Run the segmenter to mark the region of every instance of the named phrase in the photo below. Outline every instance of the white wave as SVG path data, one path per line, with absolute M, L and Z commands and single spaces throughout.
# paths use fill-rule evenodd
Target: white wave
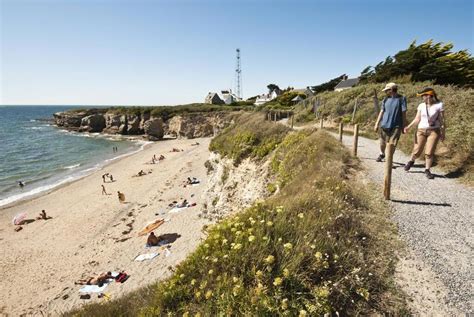
M 31 122 L 36 122 L 38 120 L 33 119 L 28 120 Z
M 64 169 L 73 169 L 78 167 L 82 164 L 78 163 L 80 164 L 76 164 L 64 167 Z
M 31 130 L 42 130 L 46 127 L 43 126 L 41 127 L 28 127 L 24 129 Z

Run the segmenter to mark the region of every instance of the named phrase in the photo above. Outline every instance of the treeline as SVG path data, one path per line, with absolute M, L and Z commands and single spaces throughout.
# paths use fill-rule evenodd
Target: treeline
M 360 78 L 362 83 L 378 83 L 387 82 L 394 78 L 405 76 L 410 76 L 412 82 L 431 81 L 436 84 L 442 85 L 446 85 L 450 84 L 460 86 L 474 87 L 474 59 L 467 50 L 463 50 L 456 52 L 452 52 L 453 44 L 435 43 L 431 40 L 418 46 L 414 40 L 407 49 L 400 51 L 393 56 L 389 56 L 374 67 L 370 66 L 366 67 L 362 72 Z

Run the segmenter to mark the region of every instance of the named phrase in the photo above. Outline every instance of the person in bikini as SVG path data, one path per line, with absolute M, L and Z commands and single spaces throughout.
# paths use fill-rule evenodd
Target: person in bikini
M 112 273 L 110 271 L 108 272 L 99 274 L 99 275 L 95 277 L 91 277 L 86 279 L 81 279 L 75 282 L 76 285 L 97 285 L 101 286 L 109 279 L 113 279 Z

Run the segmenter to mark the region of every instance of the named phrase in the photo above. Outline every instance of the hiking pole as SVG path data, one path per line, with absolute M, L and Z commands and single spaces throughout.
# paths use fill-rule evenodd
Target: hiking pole
M 354 126 L 354 130 L 353 147 L 353 155 L 356 156 L 357 156 L 358 139 L 359 129 L 358 124 L 355 124 Z M 342 140 L 342 137 L 341 138 Z
M 385 154 L 386 163 L 385 161 L 384 185 L 384 196 L 385 200 L 390 200 L 391 182 L 392 170 L 393 156 L 395 148 L 393 144 L 392 143 L 388 143 L 386 147 Z

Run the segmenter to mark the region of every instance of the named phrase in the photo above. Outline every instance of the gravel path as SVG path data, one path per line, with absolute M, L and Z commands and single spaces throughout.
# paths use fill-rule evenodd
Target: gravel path
M 407 243 L 409 256 L 402 260 L 402 266 L 413 268 L 405 271 L 405 280 L 414 278 L 414 284 L 408 292 L 410 296 L 416 296 L 422 293 L 422 288 L 430 288 L 430 286 L 416 284 L 430 283 L 431 278 L 433 288 L 437 288 L 432 299 L 429 295 L 418 299 L 419 313 L 423 314 L 437 311 L 434 307 L 430 309 L 437 297 L 441 299 L 439 303 L 449 315 L 457 315 L 461 313 L 473 313 L 474 305 L 474 271 L 473 267 L 474 259 L 474 237 L 473 233 L 474 223 L 474 190 L 445 177 L 443 172 L 436 169 L 431 169 L 437 178 L 433 180 L 428 180 L 423 173 L 424 167 L 423 162 L 418 162 L 409 172 L 405 172 L 403 166 L 408 161 L 409 157 L 397 149 L 394 156 L 394 167 L 392 175 L 391 200 L 390 204 L 393 210 L 393 219 L 398 226 L 401 239 Z M 384 163 L 379 163 L 375 161 L 379 151 L 378 141 L 359 137 L 358 155 L 366 170 L 370 180 L 380 185 L 381 192 L 383 191 Z M 342 142 L 348 147 L 352 147 L 353 137 L 345 135 Z M 427 270 L 430 272 L 420 272 L 425 278 L 415 277 L 417 271 Z

